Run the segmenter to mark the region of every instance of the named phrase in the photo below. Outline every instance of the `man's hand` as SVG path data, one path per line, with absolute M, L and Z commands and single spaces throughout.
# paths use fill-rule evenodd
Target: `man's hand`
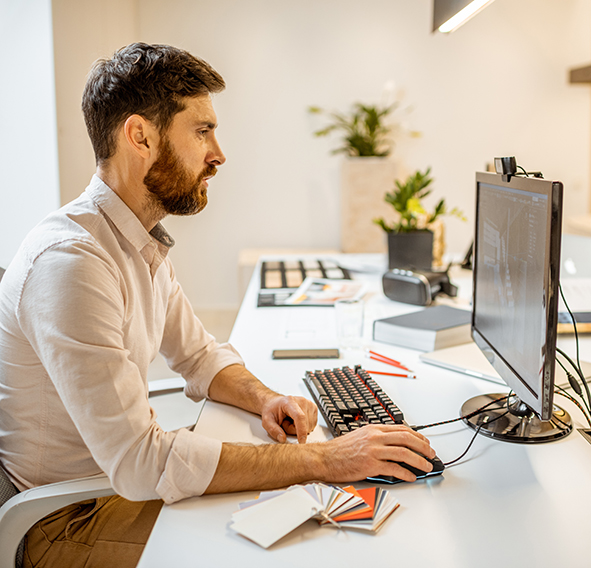
M 232 405 L 260 415 L 262 419 L 262 424 L 264 428 L 272 438 L 282 443 L 286 441 L 288 435 L 296 435 L 300 444 L 305 443 L 308 435 L 315 428 L 317 421 L 317 406 L 306 398 L 297 396 L 284 396 L 273 391 L 264 385 L 246 369 L 241 365 L 230 365 L 218 373 L 214 378 L 209 389 L 209 396 L 213 400 Z
M 317 423 L 317 409 L 316 405 L 306 398 L 297 396 L 286 396 L 279 395 L 269 399 L 264 405 L 261 412 L 262 425 L 271 437 L 281 443 L 285 442 L 287 438 L 287 434 L 297 436 L 298 441 L 301 445 L 306 442 L 308 434 L 313 431 Z
M 387 475 L 411 482 L 416 480 L 416 475 L 395 462 L 402 462 L 426 472 L 432 471 L 432 464 L 422 457 L 434 458 L 436 454 L 426 437 L 403 425 L 369 425 L 320 445 L 324 454 L 323 464 L 327 467 L 322 479 L 334 482 L 349 482 L 380 475 Z

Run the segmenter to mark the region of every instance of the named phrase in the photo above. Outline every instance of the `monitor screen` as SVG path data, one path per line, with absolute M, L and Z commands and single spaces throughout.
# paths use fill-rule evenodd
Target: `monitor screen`
M 487 173 L 478 173 L 476 180 L 476 222 L 473 265 L 473 301 L 472 334 L 476 343 L 502 378 L 521 400 L 543 420 L 548 420 L 552 417 L 560 256 L 562 184 L 538 178 L 510 177 Z

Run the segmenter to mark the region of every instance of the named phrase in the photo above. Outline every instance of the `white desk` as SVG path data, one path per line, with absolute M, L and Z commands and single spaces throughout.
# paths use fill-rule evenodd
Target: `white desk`
M 376 536 L 334 529 L 309 521 L 266 551 L 227 528 L 239 502 L 255 497 L 256 492 L 192 498 L 163 508 L 140 562 L 140 568 L 185 567 L 284 567 L 390 566 L 451 568 L 517 566 L 588 568 L 591 564 L 588 513 L 591 509 L 591 446 L 575 431 L 564 440 L 542 445 L 517 445 L 478 437 L 467 457 L 460 464 L 448 468 L 441 477 L 391 487 L 401 505 Z M 256 308 L 257 275 L 255 271 L 230 339 L 255 375 L 280 392 L 309 396 L 301 379 L 307 369 L 324 368 L 361 363 L 367 369 L 378 370 L 385 367 L 358 354 L 347 354 L 339 360 L 272 361 L 272 348 L 335 346 L 333 311 L 329 308 Z M 402 409 L 409 424 L 423 424 L 456 417 L 463 402 L 475 394 L 500 390 L 495 384 L 419 363 L 418 352 L 376 343 L 375 350 L 407 363 L 419 375 L 417 380 L 385 377 L 377 380 Z M 257 418 L 239 410 L 207 402 L 195 430 L 225 441 L 270 442 Z M 425 430 L 443 462 L 453 460 L 463 452 L 474 433 L 461 423 Z M 374 287 L 367 305 L 366 338 L 371 345 L 371 319 L 408 311 L 412 308 L 389 301 L 381 293 L 376 273 L 368 277 Z M 577 427 L 586 427 L 579 409 L 559 396 L 557 402 L 571 413 Z M 310 440 L 323 440 L 330 436 L 322 420 Z M 572 352 L 570 340 L 562 347 Z M 591 353 L 588 340 L 583 352 Z M 382 257 L 364 256 L 373 262 Z

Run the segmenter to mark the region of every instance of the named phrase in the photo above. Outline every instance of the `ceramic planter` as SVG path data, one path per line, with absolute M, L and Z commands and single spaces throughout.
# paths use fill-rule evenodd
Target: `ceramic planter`
M 341 174 L 341 251 L 348 253 L 365 253 L 386 252 L 386 241 L 383 230 L 372 221 L 376 218 L 391 216 L 392 207 L 384 201 L 385 194 L 392 189 L 396 175 L 396 165 L 389 158 L 373 157 L 348 157 L 343 162 Z

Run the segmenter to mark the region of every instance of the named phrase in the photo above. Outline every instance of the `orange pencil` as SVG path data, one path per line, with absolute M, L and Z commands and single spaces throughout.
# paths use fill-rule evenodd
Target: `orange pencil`
M 374 371 L 366 370 L 367 373 L 371 374 L 375 374 L 391 376 L 397 377 L 412 378 L 414 379 L 418 377 L 413 373 L 393 373 L 378 371 Z
M 371 350 L 367 350 L 368 356 L 370 358 L 405 370 L 410 372 L 411 371 L 400 362 L 375 352 Z

